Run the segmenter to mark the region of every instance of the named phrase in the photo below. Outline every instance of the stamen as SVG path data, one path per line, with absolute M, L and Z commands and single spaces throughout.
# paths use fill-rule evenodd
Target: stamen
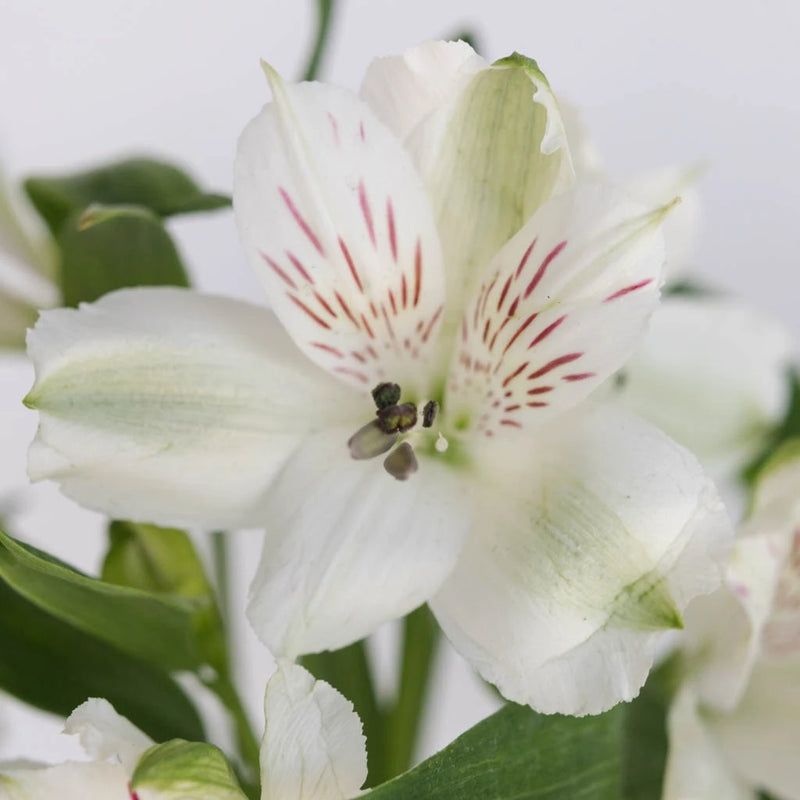
M 379 420 L 374 420 L 361 427 L 348 441 L 351 458 L 359 460 L 372 458 L 389 451 L 396 442 L 398 437 L 396 433 L 388 434 L 382 429 Z
M 377 422 L 381 430 L 386 434 L 403 433 L 413 428 L 417 422 L 417 409 L 415 404 L 411 403 L 400 404 L 378 409 L 377 414 L 378 419 Z
M 372 396 L 377 408 L 380 409 L 395 405 L 399 402 L 401 394 L 401 389 L 397 383 L 383 382 L 377 385 L 372 391 Z
M 434 446 L 437 452 L 442 453 L 446 452 L 449 446 L 448 440 L 440 432 Z
M 398 480 L 403 481 L 407 480 L 418 468 L 418 463 L 413 449 L 408 442 L 402 442 L 398 447 L 387 456 L 383 463 L 384 467 L 388 473 Z
M 423 408 L 422 416 L 423 416 L 422 426 L 425 428 L 429 428 L 432 426 L 439 409 L 439 404 L 435 401 L 428 401 Z

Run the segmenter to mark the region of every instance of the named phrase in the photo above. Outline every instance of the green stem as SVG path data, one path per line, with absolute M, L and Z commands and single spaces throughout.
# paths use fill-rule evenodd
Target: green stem
M 423 606 L 407 616 L 404 622 L 402 663 L 397 702 L 388 717 L 385 733 L 387 774 L 385 778 L 392 778 L 407 770 L 411 765 L 418 737 L 440 635 L 439 627 L 427 606 Z
M 229 563 L 229 559 L 227 533 L 223 531 L 213 531 L 211 535 L 212 554 L 215 584 L 217 591 L 217 603 L 222 621 L 224 630 L 227 636 L 230 619 Z
M 318 7 L 316 38 L 304 72 L 303 80 L 308 81 L 314 80 L 317 76 L 323 56 L 329 40 L 330 29 L 333 13 L 334 0 L 317 0 L 317 9 Z
M 258 796 L 257 788 L 259 783 L 260 769 L 259 763 L 260 747 L 238 693 L 227 675 L 221 674 L 206 682 L 206 686 L 216 695 L 230 714 L 233 721 L 237 747 L 242 763 L 243 769 L 240 774 L 244 789 L 248 796 Z

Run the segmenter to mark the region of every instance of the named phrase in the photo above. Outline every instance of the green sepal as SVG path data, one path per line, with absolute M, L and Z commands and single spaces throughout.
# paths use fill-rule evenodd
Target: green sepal
M 53 233 L 57 234 L 69 217 L 92 204 L 125 205 L 140 205 L 160 217 L 199 211 L 208 211 L 230 206 L 230 198 L 223 195 L 203 192 L 196 183 L 185 171 L 166 162 L 150 158 L 131 158 L 69 175 L 59 176 L 33 176 L 25 181 L 24 187 L 30 199 Z
M 94 205 L 82 213 L 76 212 L 64 224 L 57 238 L 62 258 L 60 275 L 63 304 L 76 307 L 80 302 L 90 302 L 111 291 L 126 287 L 158 285 L 189 286 L 189 281 L 180 256 L 170 236 L 159 217 L 142 206 L 102 206 Z
M 153 747 L 144 753 L 134 771 L 130 784 L 132 791 L 163 800 L 248 800 L 238 783 L 231 766 L 221 751 L 213 745 L 176 739 Z
M 165 671 L 130 654 L 126 653 L 48 613 L 0 580 L 0 688 L 27 704 L 64 717 L 89 697 L 105 697 L 121 713 L 156 741 L 179 736 L 192 739 L 205 739 L 202 723 L 196 710 L 181 688 Z
M 49 614 L 138 658 L 144 659 L 167 670 L 196 669 L 206 661 L 198 640 L 198 622 L 208 610 L 208 601 L 144 591 L 118 586 L 89 577 L 33 548 L 28 547 L 0 532 L 0 580 L 17 593 Z

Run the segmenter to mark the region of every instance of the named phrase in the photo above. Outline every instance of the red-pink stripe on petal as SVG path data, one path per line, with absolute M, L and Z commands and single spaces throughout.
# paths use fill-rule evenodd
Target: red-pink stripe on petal
M 546 327 L 533 339 L 528 348 L 529 349 L 537 345 L 554 331 L 566 319 L 567 315 L 565 314 Z
M 526 300 L 535 289 L 543 277 L 547 269 L 554 259 L 560 254 L 567 244 L 566 239 L 551 250 L 543 260 L 539 268 L 531 281 L 526 288 L 523 296 Z
M 592 378 L 596 376 L 596 373 L 592 372 L 586 372 L 582 373 L 575 373 L 562 376 L 562 380 L 571 382 L 584 380 Z
M 502 383 L 503 389 L 514 379 L 529 366 L 529 362 L 524 362 L 512 373 L 507 376 Z
M 528 247 L 524 253 L 519 263 L 514 275 L 514 279 L 518 279 L 528 260 L 535 245 L 536 245 L 537 239 L 536 237 Z
M 432 332 L 435 325 L 442 313 L 444 305 L 440 305 L 435 313 L 430 320 L 426 328 L 421 336 L 422 343 L 426 343 L 429 337 Z
M 538 378 L 565 364 L 570 363 L 581 357 L 584 353 L 570 353 L 558 357 L 552 360 L 539 369 L 535 371 L 527 376 L 529 380 Z
M 297 257 L 292 252 L 288 251 L 286 253 L 289 260 L 297 271 L 308 283 L 313 284 L 314 282 L 310 274 L 303 266 Z
M 371 210 L 363 181 L 360 181 L 358 187 L 359 202 L 368 232 L 370 238 L 374 246 L 376 242 L 373 219 Z
M 314 291 L 314 295 L 317 300 L 327 313 L 331 315 L 333 318 L 337 318 L 337 314 L 334 310 L 328 303 L 318 292 Z
M 526 406 L 532 408 L 538 408 L 547 407 L 549 404 L 543 401 L 533 401 L 526 403 Z
M 418 305 L 422 284 L 422 260 L 421 243 L 420 239 L 417 239 L 415 254 L 414 268 L 415 276 L 415 282 L 413 304 L 414 308 Z
M 332 370 L 338 373 L 356 378 L 358 380 L 363 383 L 368 383 L 368 377 L 364 373 L 345 367 L 334 367 Z
M 653 282 L 652 277 L 627 286 L 619 290 L 604 298 L 604 302 L 606 302 L 619 298 L 644 287 Z
M 334 356 L 343 359 L 344 355 L 341 351 L 334 347 L 325 343 L 319 342 L 310 342 L 311 346 L 329 353 Z
M 503 351 L 504 356 L 517 339 L 532 323 L 538 317 L 538 312 L 530 315 L 517 330 L 506 345 Z
M 339 241 L 340 248 L 344 256 L 350 272 L 360 292 L 363 292 L 363 288 L 360 277 L 357 271 L 348 248 L 342 238 L 340 236 Z
M 548 393 L 554 390 L 554 386 L 542 386 L 538 387 L 528 390 L 527 393 L 529 395 L 536 395 Z
M 503 419 L 499 421 L 501 425 L 519 428 L 523 425 L 518 421 L 506 419 Z
M 283 187 L 279 187 L 279 192 L 285 204 L 298 225 L 320 255 L 324 255 L 324 251 L 319 240 L 297 208 L 289 195 Z
M 397 263 L 397 247 L 395 221 L 393 207 L 391 198 L 387 198 L 387 220 L 390 248 L 394 262 Z
M 297 286 L 287 273 L 273 260 L 265 253 L 258 251 L 262 258 L 279 277 L 292 289 L 297 290 Z
M 316 314 L 294 295 L 287 293 L 287 297 L 298 307 L 303 311 L 315 322 L 322 327 L 329 330 L 330 326 L 328 323 Z
M 341 295 L 337 292 L 334 292 L 335 296 L 340 306 L 350 320 L 357 329 L 361 329 L 360 328 L 359 324 L 348 305 Z

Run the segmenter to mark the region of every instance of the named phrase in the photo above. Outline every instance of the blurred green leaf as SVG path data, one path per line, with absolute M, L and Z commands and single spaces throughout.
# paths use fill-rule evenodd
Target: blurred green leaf
M 137 205 L 148 209 L 160 217 L 183 213 L 212 210 L 229 206 L 231 199 L 223 195 L 204 193 L 185 171 L 166 162 L 149 158 L 131 158 L 88 170 L 64 176 L 33 176 L 26 180 L 24 186 L 30 200 L 56 236 L 68 218 L 92 204 L 125 205 Z
M 403 775 L 363 795 L 370 800 L 565 800 L 619 800 L 622 775 L 622 751 L 624 720 L 624 708 L 620 707 L 600 716 L 578 718 L 555 715 L 549 716 L 539 715 L 528 708 L 510 704 L 462 735 L 442 751 Z
M 184 531 L 122 521 L 112 521 L 109 527 L 110 546 L 105 558 L 101 574 L 102 579 L 109 583 L 147 591 L 203 600 L 205 608 L 198 610 L 196 621 L 197 638 L 205 660 L 219 672 L 226 671 L 226 651 L 223 627 L 213 590 L 206 576 L 204 568 L 190 537 Z
M 72 306 L 93 301 L 109 291 L 125 287 L 162 285 L 189 286 L 188 278 L 177 249 L 160 219 L 146 208 L 133 206 L 92 206 L 80 215 L 75 214 L 66 222 L 57 239 L 62 255 L 60 278 L 64 305 Z
M 49 614 L 132 655 L 158 665 L 166 670 L 195 669 L 206 661 L 197 637 L 209 605 L 207 600 L 185 598 L 117 586 L 88 577 L 40 552 L 23 545 L 0 531 L 0 580 L 17 593 Z
M 105 697 L 121 713 L 157 741 L 177 737 L 199 740 L 204 738 L 203 726 L 197 712 L 180 687 L 166 672 L 140 659 L 125 653 L 47 613 L 0 580 L 0 688 L 30 705 L 64 716 L 89 697 Z

